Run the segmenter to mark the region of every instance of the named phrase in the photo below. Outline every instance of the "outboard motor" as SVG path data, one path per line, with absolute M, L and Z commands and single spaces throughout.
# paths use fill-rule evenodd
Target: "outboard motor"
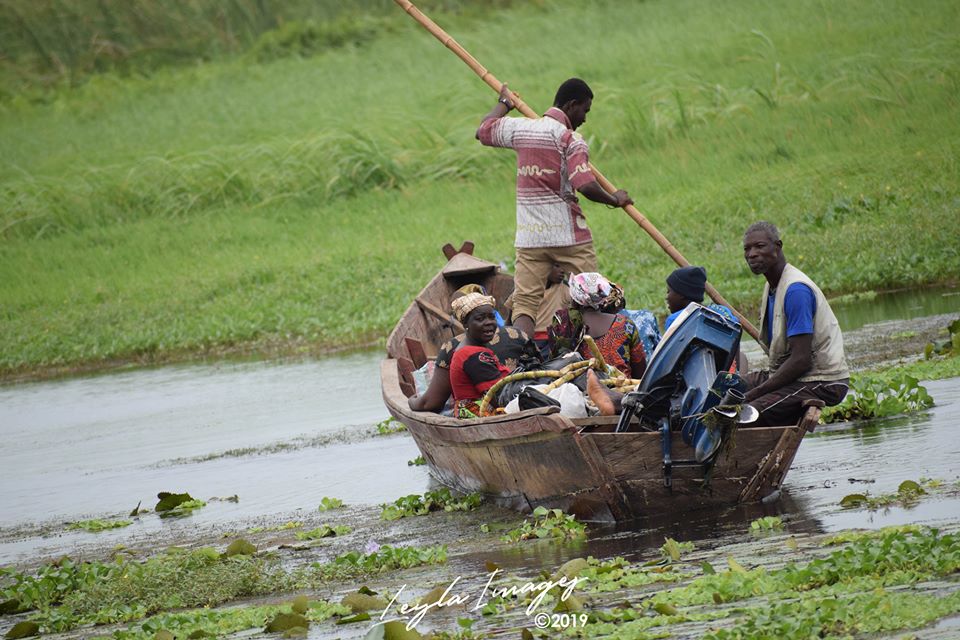
M 708 463 L 718 451 L 721 443 L 721 429 L 707 427 L 703 419 L 712 409 L 721 422 L 725 419 L 731 422 L 741 415 L 738 407 L 743 401 L 744 383 L 738 375 L 729 371 L 738 353 L 742 330 L 740 324 L 708 308 L 692 303 L 678 316 L 653 353 L 638 389 L 625 395 L 622 401 L 622 411 L 616 432 L 627 431 L 634 416 L 638 418 L 643 428 L 660 430 L 662 436 L 665 482 L 670 487 L 670 469 L 673 464 Z M 673 463 L 671 449 L 671 431 L 680 430 L 684 442 L 694 448 L 695 460 Z

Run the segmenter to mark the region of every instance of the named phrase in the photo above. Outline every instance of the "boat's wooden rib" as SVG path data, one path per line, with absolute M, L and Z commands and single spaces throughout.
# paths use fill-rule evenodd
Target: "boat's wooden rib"
M 803 436 L 809 431 L 813 431 L 818 423 L 823 405 L 822 402 L 811 402 L 797 427 L 784 430 L 776 445 L 766 452 L 758 463 L 754 473 L 742 490 L 738 498 L 742 502 L 749 502 L 757 500 L 780 488 L 784 478 L 791 465 Z
M 570 419 L 549 408 L 466 421 L 409 409 L 406 398 L 413 393 L 412 367 L 437 353 L 441 344 L 455 336 L 459 325 L 445 311 L 455 290 L 470 281 L 483 285 L 501 304 L 513 290 L 512 277 L 499 273 L 496 266 L 460 252 L 418 294 L 387 339 L 387 357 L 380 366 L 384 401 L 391 414 L 407 426 L 434 475 L 442 483 L 465 492 L 478 491 L 497 498 L 516 509 L 528 510 L 540 505 L 561 509 L 589 520 L 621 520 L 659 513 L 759 500 L 780 488 L 804 434 L 819 419 L 819 408 L 810 406 L 799 426 L 741 428 L 716 461 L 707 484 L 703 465 L 674 465 L 671 488 L 665 487 L 660 437 L 658 432 L 614 433 L 617 417 Z M 677 433 L 673 433 L 673 458 L 691 455 L 690 449 Z

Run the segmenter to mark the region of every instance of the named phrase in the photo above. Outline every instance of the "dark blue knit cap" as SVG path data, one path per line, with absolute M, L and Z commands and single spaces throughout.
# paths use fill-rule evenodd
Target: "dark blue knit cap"
M 666 279 L 667 284 L 673 291 L 687 299 L 698 303 L 703 301 L 707 276 L 705 269 L 699 266 L 686 266 L 674 270 Z

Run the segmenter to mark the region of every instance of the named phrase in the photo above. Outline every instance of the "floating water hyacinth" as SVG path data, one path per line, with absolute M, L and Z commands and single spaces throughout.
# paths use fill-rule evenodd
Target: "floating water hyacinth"
M 376 541 L 370 539 L 364 549 L 365 553 L 375 553 L 379 551 L 381 547 Z

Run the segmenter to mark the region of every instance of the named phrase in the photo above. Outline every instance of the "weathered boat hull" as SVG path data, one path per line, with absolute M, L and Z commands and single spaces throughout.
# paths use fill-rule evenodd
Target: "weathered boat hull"
M 471 258 L 459 258 L 459 253 L 418 295 L 387 340 L 388 356 L 380 365 L 384 401 L 391 415 L 407 426 L 437 481 L 461 491 L 482 493 L 525 512 L 539 506 L 562 509 L 588 521 L 628 520 L 648 515 L 759 500 L 778 491 L 805 432 L 817 424 L 820 410 L 811 406 L 799 425 L 776 427 L 740 428 L 718 457 L 707 482 L 704 465 L 673 465 L 670 487 L 666 487 L 659 432 L 614 433 L 615 418 L 601 417 L 572 420 L 549 408 L 466 421 L 408 409 L 407 396 L 413 393 L 412 371 L 434 354 L 443 341 L 453 336 L 459 328 L 440 310 L 449 308 L 449 296 L 466 281 L 480 282 L 502 302 L 512 289 L 512 278 L 497 272 L 496 266 Z M 673 450 L 675 456 L 685 455 L 690 449 L 675 432 Z

